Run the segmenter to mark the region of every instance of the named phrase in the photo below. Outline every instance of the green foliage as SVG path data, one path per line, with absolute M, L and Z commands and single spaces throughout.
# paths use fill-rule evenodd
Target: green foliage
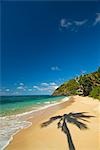
M 67 83 L 67 90 L 71 90 L 70 91 L 74 89 L 76 89 L 80 86 L 79 85 L 75 80 L 76 79 L 71 79 L 73 80 L 69 80 Z
M 84 76 L 80 78 L 79 83 L 83 88 L 83 94 L 84 96 L 88 96 L 90 91 L 92 90 L 92 82 L 90 78 L 85 75 Z
M 90 93 L 91 98 L 92 97 L 100 100 L 100 87 L 96 86 L 97 87 L 94 87 Z
M 79 88 L 79 84 L 74 80 L 76 79 L 71 79 L 73 80 L 68 80 L 70 81 L 66 82 L 57 89 L 56 90 L 53 94 L 54 95 L 75 95 L 76 94 L 76 90 Z
M 68 95 L 66 96 L 74 95 L 78 95 L 89 96 L 89 95 L 95 98 L 96 98 L 100 99 L 100 95 L 97 94 L 100 93 L 100 66 L 97 71 L 89 74 L 84 75 L 80 75 L 82 76 L 75 78 L 77 79 L 72 79 L 68 81 L 63 84 L 58 88 L 54 91 L 53 95 L 55 96 L 62 95 Z

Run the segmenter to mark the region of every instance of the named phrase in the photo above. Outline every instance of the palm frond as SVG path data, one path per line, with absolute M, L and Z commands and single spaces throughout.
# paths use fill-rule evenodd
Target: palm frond
M 83 112 L 75 113 L 72 112 L 68 114 L 65 114 L 61 116 L 60 115 L 52 117 L 47 121 L 41 124 L 41 127 L 45 127 L 52 123 L 54 121 L 58 119 L 59 119 L 59 121 L 57 125 L 59 129 L 60 127 L 65 134 L 66 134 L 68 142 L 69 148 L 69 150 L 75 150 L 75 147 L 73 142 L 72 139 L 70 132 L 67 126 L 67 123 L 70 123 L 76 125 L 80 130 L 87 129 L 88 129 L 88 128 L 85 123 L 78 121 L 80 120 L 88 122 L 88 121 L 87 119 L 92 117 L 96 117 L 95 116 L 85 115 L 86 112 Z
M 52 123 L 54 121 L 61 118 L 63 116 L 58 115 L 60 116 L 56 116 L 52 117 L 47 121 L 41 124 L 41 127 L 45 127 Z
M 81 119 L 79 118 L 89 118 L 94 117 L 96 116 L 85 115 L 83 114 L 87 112 L 84 112 L 74 113 L 70 112 L 72 113 L 67 114 L 73 117 Z
M 86 122 L 90 122 L 88 120 L 81 118 L 77 118 L 78 119 Z
M 79 121 L 75 118 L 67 116 L 66 119 L 68 123 L 71 123 L 77 126 L 78 128 L 83 129 L 88 129 L 86 125 L 86 124 L 83 123 Z

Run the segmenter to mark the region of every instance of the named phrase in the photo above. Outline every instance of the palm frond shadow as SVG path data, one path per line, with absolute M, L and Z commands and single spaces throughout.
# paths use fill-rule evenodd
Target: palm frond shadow
M 47 121 L 41 124 L 41 127 L 46 127 L 52 123 L 56 120 L 59 120 L 58 124 L 57 122 L 57 126 L 59 129 L 60 127 L 62 131 L 66 134 L 69 147 L 69 150 L 75 150 L 75 148 L 70 132 L 68 128 L 67 123 L 70 123 L 75 125 L 81 130 L 83 130 L 88 129 L 87 125 L 85 123 L 81 122 L 81 120 L 87 122 L 89 121 L 87 119 L 95 116 L 85 115 L 86 112 L 73 113 L 71 112 L 72 113 L 62 115 L 62 116 L 60 115 L 52 117 Z

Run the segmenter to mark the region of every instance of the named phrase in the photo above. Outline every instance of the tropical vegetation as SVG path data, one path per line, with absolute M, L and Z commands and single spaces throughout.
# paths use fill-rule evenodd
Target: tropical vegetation
M 96 98 L 100 100 L 100 66 L 97 71 L 87 74 L 83 74 L 78 77 L 75 77 L 75 78 L 68 81 L 63 84 L 54 91 L 53 96 L 57 96 L 66 95 L 64 96 L 68 95 L 67 96 L 75 95 L 90 96 L 94 98 Z

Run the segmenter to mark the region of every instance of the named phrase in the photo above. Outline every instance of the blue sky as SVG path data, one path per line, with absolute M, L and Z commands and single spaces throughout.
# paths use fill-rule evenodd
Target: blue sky
M 1 7 L 2 8 L 1 15 L 2 13 L 1 23 L 2 31 L 1 29 L 2 41 L 1 47 L 2 53 L 2 58 L 1 62 L 2 72 L 2 82 L 0 92 L 3 95 L 43 94 L 50 94 L 61 84 L 65 81 L 80 74 L 84 72 L 88 73 L 96 70 L 100 64 L 100 2 L 55 2 L 33 2 L 2 2 Z

